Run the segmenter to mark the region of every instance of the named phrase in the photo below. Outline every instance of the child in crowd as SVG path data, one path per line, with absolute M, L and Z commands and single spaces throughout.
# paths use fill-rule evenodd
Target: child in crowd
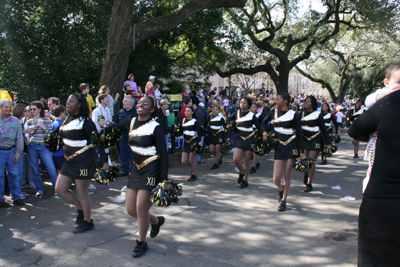
M 56 118 L 53 123 L 52 128 L 53 131 L 60 126 L 63 122 L 65 118 L 65 114 L 66 108 L 62 105 L 57 105 L 53 110 L 53 114 Z M 59 173 L 64 161 L 64 157 L 63 148 L 58 151 L 53 153 L 53 160 L 56 170 L 58 176 Z
M 98 120 L 97 129 L 100 134 L 102 132 L 106 125 L 104 124 L 106 124 L 105 117 L 101 115 L 99 117 L 98 115 Z
M 137 86 L 137 92 L 136 96 L 139 101 L 141 99 L 143 95 L 142 90 L 140 86 Z
M 128 84 L 127 83 L 124 87 L 126 95 L 132 95 L 134 92 L 132 89 L 131 85 Z

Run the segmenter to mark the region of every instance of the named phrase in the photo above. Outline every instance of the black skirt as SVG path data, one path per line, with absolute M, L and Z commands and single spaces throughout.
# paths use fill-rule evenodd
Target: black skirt
M 198 141 L 197 137 L 193 138 L 193 136 L 184 135 L 184 141 L 183 152 L 188 153 L 189 153 L 193 152 L 192 148 L 191 148 L 193 144 L 194 144 Z M 187 142 L 190 141 L 189 143 Z
M 323 140 L 321 134 L 320 134 L 311 140 L 310 141 L 304 138 L 304 149 L 310 151 L 316 151 L 320 152 L 323 148 Z
M 254 139 L 254 135 L 249 138 L 245 140 L 243 140 L 243 138 L 239 136 L 238 137 L 237 142 L 235 147 L 245 151 L 253 151 L 254 147 L 255 140 Z
M 151 190 L 161 182 L 161 169 L 160 160 L 158 159 L 149 163 L 139 170 L 134 164 L 130 177 L 129 175 L 129 180 L 127 188 L 131 189 L 142 190 Z
M 81 180 L 85 180 L 94 178 L 94 174 L 98 163 L 98 156 L 96 148 L 93 147 L 86 151 L 76 156 L 69 161 L 65 159 L 60 171 L 60 174 L 68 177 L 74 179 Z M 68 156 L 72 155 L 72 154 L 81 149 L 81 147 L 77 148 L 70 147 L 64 146 L 64 153 Z
M 219 132 L 216 136 L 215 137 L 213 133 L 215 133 L 219 131 L 211 130 L 211 133 L 210 144 L 221 144 L 221 146 L 224 142 L 225 140 L 224 136 L 225 138 L 225 132 L 223 131 Z
M 379 199 L 363 198 L 360 208 L 359 221 L 359 245 L 358 266 L 400 266 L 400 229 L 399 225 L 400 221 L 400 214 L 399 210 L 400 204 L 400 199 Z
M 274 160 L 282 160 L 295 159 L 299 157 L 300 156 L 299 151 L 296 140 L 292 140 L 290 143 L 285 146 L 278 142 L 278 143 L 275 148 L 275 151 Z

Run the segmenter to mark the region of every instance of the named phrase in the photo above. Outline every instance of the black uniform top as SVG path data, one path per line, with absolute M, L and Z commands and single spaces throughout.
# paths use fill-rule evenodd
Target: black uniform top
M 199 124 L 196 119 L 193 118 L 190 120 L 186 118 L 185 117 L 182 121 L 182 127 L 184 135 L 192 137 L 193 136 L 197 136 L 198 140 L 202 139 L 201 138 L 201 129 Z
M 364 109 L 360 108 L 357 109 L 354 105 L 354 107 L 350 109 L 349 110 L 346 114 L 346 116 L 348 120 L 350 123 L 350 124 L 361 115 L 364 111 Z
M 151 157 L 158 156 L 160 160 L 161 174 L 161 180 L 168 180 L 168 157 L 166 145 L 165 140 L 165 135 L 161 127 L 155 120 L 151 118 L 145 121 L 140 121 L 136 118 L 128 118 L 120 122 L 113 125 L 122 131 L 129 131 L 129 137 L 128 142 L 133 152 L 134 156 L 134 162 L 139 165 Z M 135 171 L 135 168 L 132 170 Z
M 53 131 L 58 133 L 63 139 L 64 144 L 63 148 L 64 154 L 68 157 L 88 145 L 93 144 L 92 139 L 92 133 L 97 132 L 97 128 L 93 122 L 90 118 L 84 118 L 77 115 L 69 115 L 63 123 Z M 74 157 L 71 161 L 76 162 L 83 161 L 89 156 L 97 157 L 97 154 L 95 153 L 96 149 L 94 147 Z M 100 158 L 103 163 L 108 162 L 108 157 L 104 150 L 105 149 L 97 149 L 98 153 L 100 154 Z
M 329 145 L 329 138 L 325 125 L 323 117 L 321 113 L 317 111 L 308 112 L 304 110 L 300 112 L 300 116 L 303 135 L 305 137 L 309 138 L 313 136 L 319 131 L 324 139 L 326 145 Z M 309 130 L 312 129 L 316 129 L 316 127 L 320 129 L 316 130 Z
M 222 129 L 223 130 L 226 123 L 225 122 L 225 118 L 223 116 L 217 115 L 219 116 L 211 115 L 208 120 L 208 123 L 210 127 L 212 132 L 216 132 Z
M 338 134 L 338 127 L 336 127 L 336 119 L 334 115 L 335 114 L 329 113 L 322 113 L 321 111 L 321 113 L 323 117 L 326 128 L 327 130 L 330 127 L 332 127 L 331 123 L 333 123 L 335 126 L 335 133 Z
M 263 120 L 262 125 L 264 129 L 268 129 L 268 125 L 271 120 L 274 126 L 276 136 L 280 140 L 284 142 L 288 140 L 294 135 L 296 135 L 296 139 L 298 143 L 301 153 L 304 153 L 304 146 L 302 130 L 299 115 L 295 112 L 293 110 L 283 111 L 273 108 L 269 113 Z
M 370 179 L 363 196 L 365 198 L 400 199 L 400 144 L 399 140 L 400 132 L 400 91 L 396 91 L 384 97 L 380 100 L 355 121 L 348 131 L 348 134 L 356 140 L 367 141 L 370 135 L 377 131 L 378 136 L 376 141 L 375 150 L 375 157 Z M 397 211 L 393 210 L 394 214 Z
M 238 130 L 238 134 L 243 137 L 245 137 L 253 133 L 255 129 L 253 128 L 253 124 L 257 130 L 258 130 L 261 134 L 262 130 L 259 120 L 255 114 L 249 111 L 248 112 L 244 112 L 240 110 L 231 115 L 228 120 L 229 122 L 234 121 L 236 122 L 236 127 Z
M 163 131 L 164 131 L 164 135 L 167 135 L 168 133 L 168 126 L 167 117 L 162 109 L 160 107 L 159 112 L 159 114 L 157 119 L 156 120 L 160 125 Z

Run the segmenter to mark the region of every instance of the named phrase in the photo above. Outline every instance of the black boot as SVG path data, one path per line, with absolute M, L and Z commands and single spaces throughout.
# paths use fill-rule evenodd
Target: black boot
M 308 174 L 304 174 L 303 183 L 306 185 L 308 182 Z
M 211 170 L 218 169 L 219 167 L 219 165 L 218 164 L 214 164 L 211 168 Z
M 279 188 L 278 191 L 278 197 L 277 197 L 280 204 L 282 202 L 284 190 L 284 186 L 282 184 L 282 189 L 283 187 L 282 191 L 279 191 Z
M 239 184 L 241 184 L 243 182 L 244 174 L 239 174 L 239 176 L 237 182 Z

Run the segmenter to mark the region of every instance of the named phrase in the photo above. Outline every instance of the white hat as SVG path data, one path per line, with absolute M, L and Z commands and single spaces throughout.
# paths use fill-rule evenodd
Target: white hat
M 149 80 L 155 79 L 156 77 L 151 75 L 149 78 Z
M 200 107 L 204 107 L 205 106 L 204 103 L 200 102 L 199 105 Z

